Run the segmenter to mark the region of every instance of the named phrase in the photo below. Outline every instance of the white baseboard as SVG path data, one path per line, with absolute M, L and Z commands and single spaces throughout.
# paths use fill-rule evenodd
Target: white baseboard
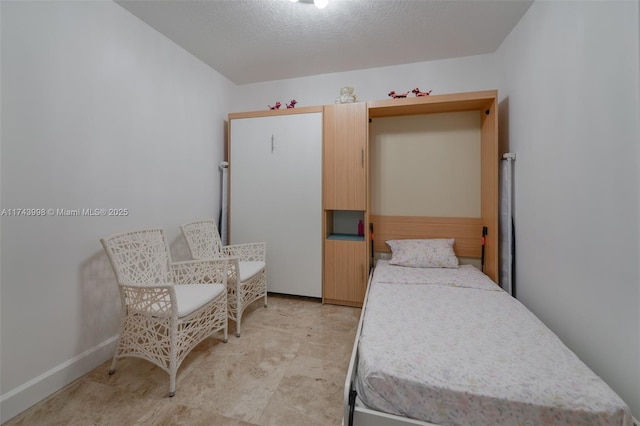
M 117 335 L 91 348 L 16 388 L 0 396 L 0 423 L 4 423 L 47 397 L 95 368 L 112 357 L 117 343 Z

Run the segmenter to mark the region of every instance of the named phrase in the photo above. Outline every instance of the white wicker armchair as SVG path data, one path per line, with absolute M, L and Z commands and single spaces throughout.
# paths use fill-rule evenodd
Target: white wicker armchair
M 224 257 L 229 258 L 229 276 L 227 281 L 228 297 L 228 317 L 236 322 L 236 336 L 240 338 L 241 330 L 241 322 L 243 311 L 253 302 L 264 297 L 264 306 L 267 307 L 266 253 L 266 242 L 252 243 L 223 246 L 220 237 L 215 221 L 207 220 L 205 221 L 198 221 L 182 225 L 181 229 L 186 240 L 193 259 L 214 259 Z
M 101 240 L 117 278 L 123 309 L 123 315 L 118 345 L 108 374 L 114 374 L 118 359 L 126 357 L 138 357 L 151 362 L 170 374 L 169 397 L 175 396 L 177 370 L 189 352 L 204 339 L 222 329 L 225 343 L 228 335 L 227 297 L 225 292 L 228 260 L 189 261 L 172 263 L 168 246 L 162 229 L 148 229 L 112 235 Z

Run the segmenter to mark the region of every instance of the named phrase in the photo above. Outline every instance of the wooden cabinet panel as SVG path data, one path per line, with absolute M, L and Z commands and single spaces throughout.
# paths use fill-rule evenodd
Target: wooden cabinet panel
M 365 294 L 368 268 L 367 269 L 366 246 L 364 241 L 353 241 L 333 240 L 327 239 L 325 243 L 324 291 L 323 298 L 325 303 L 329 303 L 353 306 L 362 306 Z
M 353 103 L 351 104 L 342 104 L 328 105 L 324 107 L 324 171 L 323 175 L 324 209 L 329 210 L 366 210 L 367 196 L 367 128 L 367 111 L 365 103 Z

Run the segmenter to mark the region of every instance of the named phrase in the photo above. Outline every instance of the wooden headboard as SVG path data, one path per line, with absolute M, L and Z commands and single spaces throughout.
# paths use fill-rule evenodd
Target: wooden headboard
M 369 222 L 373 224 L 374 230 L 374 252 L 389 252 L 390 250 L 384 241 L 398 239 L 455 238 L 454 251 L 458 257 L 480 258 L 482 254 L 482 226 L 480 218 L 431 217 L 369 215 Z

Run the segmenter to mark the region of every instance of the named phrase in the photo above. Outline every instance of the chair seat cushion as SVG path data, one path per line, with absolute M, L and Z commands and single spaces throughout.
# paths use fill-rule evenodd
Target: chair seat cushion
M 250 279 L 261 271 L 265 268 L 265 262 L 261 261 L 239 261 L 239 273 L 240 281 L 242 282 L 246 281 Z
M 178 318 L 183 317 L 190 314 L 209 303 L 224 291 L 225 287 L 221 284 L 182 284 L 174 286 L 177 300 L 178 310 Z

